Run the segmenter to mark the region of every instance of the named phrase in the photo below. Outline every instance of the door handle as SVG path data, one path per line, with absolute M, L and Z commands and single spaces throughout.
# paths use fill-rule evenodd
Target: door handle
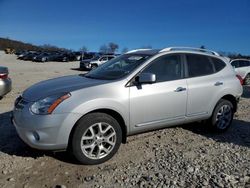
M 177 92 L 186 91 L 186 88 L 180 87 L 179 87 L 173 91 Z
M 216 86 L 224 85 L 222 84 L 224 83 L 219 81 L 214 84 Z

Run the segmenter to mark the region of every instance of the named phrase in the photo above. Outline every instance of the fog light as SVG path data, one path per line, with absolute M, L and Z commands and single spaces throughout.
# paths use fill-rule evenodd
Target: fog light
M 40 137 L 38 133 L 37 132 L 33 132 L 33 135 L 36 141 L 39 141 L 40 139 Z

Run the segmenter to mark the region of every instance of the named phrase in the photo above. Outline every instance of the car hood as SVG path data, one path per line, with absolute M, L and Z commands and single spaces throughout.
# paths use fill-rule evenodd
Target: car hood
M 23 92 L 23 98 L 27 100 L 28 101 L 36 101 L 38 100 L 54 94 L 70 92 L 80 89 L 90 87 L 107 83 L 110 81 L 104 80 L 92 79 L 84 77 L 83 75 L 73 75 L 71 76 L 66 76 L 48 80 L 37 83 L 27 89 Z

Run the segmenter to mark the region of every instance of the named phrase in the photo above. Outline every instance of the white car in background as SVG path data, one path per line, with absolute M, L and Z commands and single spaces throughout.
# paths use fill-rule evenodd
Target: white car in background
M 231 64 L 234 68 L 237 74 L 241 76 L 243 80 L 243 83 L 246 85 L 250 85 L 250 60 L 246 59 L 233 59 L 235 60 L 231 60 Z
M 90 65 L 89 65 L 91 68 L 92 69 L 96 68 L 106 62 L 114 58 L 116 56 L 112 55 L 102 55 L 102 56 L 94 58 L 90 63 Z

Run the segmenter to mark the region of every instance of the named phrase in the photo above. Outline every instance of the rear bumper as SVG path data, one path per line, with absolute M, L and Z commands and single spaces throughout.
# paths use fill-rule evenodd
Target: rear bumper
M 0 97 L 4 96 L 6 94 L 11 91 L 12 87 L 12 84 L 11 79 L 7 78 L 9 79 L 3 79 L 5 80 L 0 79 Z

